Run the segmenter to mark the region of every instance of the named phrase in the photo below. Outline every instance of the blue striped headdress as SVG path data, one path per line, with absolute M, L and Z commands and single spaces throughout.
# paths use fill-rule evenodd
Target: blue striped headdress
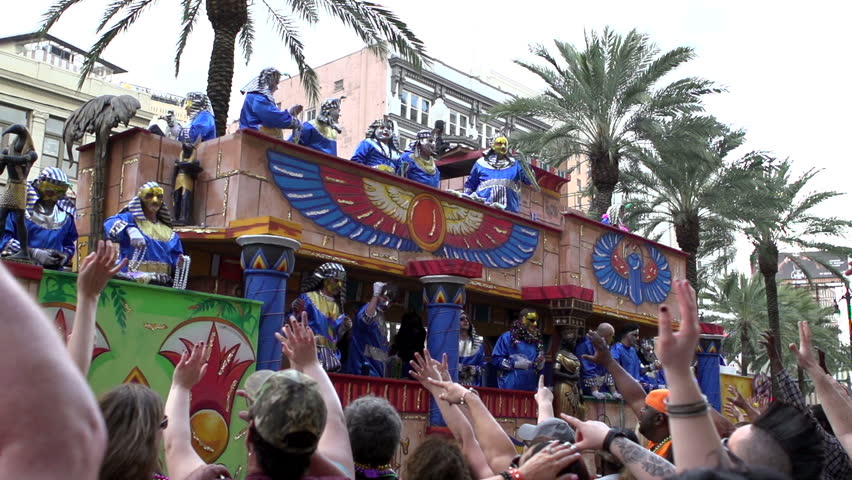
M 147 220 L 144 213 L 144 207 L 142 201 L 142 195 L 146 190 L 157 187 L 163 188 L 156 182 L 151 181 L 144 184 L 140 187 L 137 194 L 119 213 L 124 212 L 130 212 L 136 220 Z M 172 226 L 172 222 L 167 204 L 164 197 L 164 200 L 157 214 L 157 217 L 159 221 L 171 227 Z
M 56 167 L 47 167 L 38 176 L 27 185 L 27 193 L 26 216 L 29 217 L 33 209 L 40 198 L 38 191 L 39 184 L 44 181 L 58 185 L 65 186 L 70 188 L 70 182 L 65 172 Z M 58 207 L 69 214 L 74 215 L 76 211 L 73 201 L 67 198 L 62 198 L 57 203 Z

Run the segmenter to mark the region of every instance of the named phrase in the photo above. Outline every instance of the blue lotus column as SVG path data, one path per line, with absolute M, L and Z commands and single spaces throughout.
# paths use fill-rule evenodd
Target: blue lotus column
M 299 241 L 290 238 L 274 235 L 246 235 L 238 238 L 237 243 L 242 247 L 241 264 L 244 271 L 244 297 L 262 302 L 257 355 L 257 370 L 279 370 L 282 355 L 280 345 L 274 335 L 283 327 L 285 321 L 287 281 L 292 273 L 295 265 L 295 251 L 302 247 Z
M 703 393 L 707 398 L 709 403 L 718 411 L 722 409 L 721 375 L 722 342 L 725 337 L 724 335 L 707 334 L 701 334 L 699 338 L 699 343 L 696 350 L 697 362 L 697 377 L 699 385 Z
M 428 324 L 428 339 L 427 343 L 430 354 L 434 359 L 440 360 L 443 354 L 447 354 L 450 373 L 454 381 L 458 381 L 458 373 L 460 316 L 466 301 L 466 289 L 469 279 L 464 277 L 452 275 L 430 275 L 419 278 L 424 285 L 423 297 L 427 312 Z M 432 398 L 430 409 L 430 426 L 446 426 L 436 402 Z

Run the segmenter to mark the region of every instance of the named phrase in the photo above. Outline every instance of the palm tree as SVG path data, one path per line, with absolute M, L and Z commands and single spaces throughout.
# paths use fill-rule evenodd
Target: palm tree
M 179 73 L 181 58 L 189 37 L 200 15 L 202 4 L 205 3 L 207 17 L 213 27 L 214 39 L 208 70 L 207 92 L 215 112 L 218 135 L 223 135 L 225 130 L 234 69 L 235 46 L 238 38 L 247 64 L 252 55 L 255 30 L 254 10 L 266 11 L 276 31 L 282 39 L 291 57 L 297 64 L 302 84 L 311 102 L 315 103 L 320 95 L 317 75 L 306 62 L 303 45 L 297 25 L 300 20 L 312 25 L 318 22 L 320 10 L 336 18 L 358 35 L 375 54 L 385 56 L 392 46 L 402 57 L 419 68 L 425 58 L 425 47 L 404 22 L 388 9 L 372 2 L 359 0 L 286 0 L 275 6 L 270 0 L 182 0 L 183 11 L 182 24 L 175 57 L 175 76 Z M 110 0 L 97 28 L 102 34 L 89 51 L 81 72 L 80 87 L 103 52 L 119 33 L 130 28 L 155 0 Z M 43 16 L 41 32 L 47 32 L 69 8 L 83 0 L 58 0 Z M 105 26 L 121 12 L 123 16 L 105 31 Z M 275 7 L 289 7 L 290 12 L 284 13 Z
M 631 205 L 628 215 L 629 224 L 649 237 L 663 225 L 673 225 L 679 248 L 689 255 L 686 265 L 686 276 L 695 290 L 699 291 L 698 259 L 725 254 L 734 241 L 735 223 L 723 209 L 729 205 L 732 195 L 744 202 L 753 188 L 752 175 L 750 171 L 734 167 L 734 163 L 726 160 L 727 154 L 744 143 L 745 133 L 741 130 L 732 131 L 711 117 L 679 116 L 672 120 L 660 122 L 660 130 L 648 134 L 653 148 L 633 148 L 635 161 L 622 168 L 622 181 L 619 187 Z
M 765 349 L 760 346 L 760 333 L 770 328 L 766 305 L 766 291 L 763 276 L 758 274 L 750 277 L 740 274 L 732 274 L 718 279 L 702 294 L 703 306 L 708 312 L 704 317 L 706 321 L 717 323 L 725 327 L 729 334 L 724 344 L 724 350 L 731 354 L 728 358 L 739 357 L 735 361 L 741 366 L 741 375 L 747 375 L 751 366 L 757 371 L 765 370 L 769 362 Z M 781 335 L 778 342 L 786 344 L 798 342 L 798 320 L 811 322 L 815 345 L 826 352 L 827 365 L 836 372 L 838 367 L 845 364 L 847 358 L 846 349 L 839 341 L 840 330 L 834 322 L 834 309 L 819 306 L 809 289 L 782 284 L 778 287 L 779 310 L 781 320 Z M 788 368 L 794 368 L 797 362 L 786 349 L 781 349 L 782 363 Z
M 662 54 L 649 40 L 648 36 L 634 30 L 622 36 L 605 27 L 603 34 L 591 33 L 586 35 L 585 48 L 582 52 L 566 42 L 555 41 L 558 58 L 541 45 L 532 47 L 532 53 L 546 62 L 542 65 L 515 61 L 545 81 L 548 87 L 545 93 L 536 97 L 514 99 L 490 109 L 489 115 L 500 117 L 534 116 L 552 122 L 553 127 L 546 131 L 515 134 L 514 140 L 522 150 L 538 153 L 544 162 L 557 166 L 574 155 L 584 157 L 590 162 L 593 197 L 589 212 L 590 218 L 599 219 L 611 204 L 612 195 L 619 181 L 620 161 L 628 155 L 627 151 L 661 119 L 702 110 L 701 97 L 706 94 L 720 91 L 710 81 L 698 78 L 683 78 L 661 87 L 657 87 L 663 77 L 694 57 L 693 49 L 680 47 Z
M 842 236 L 845 230 L 852 225 L 852 221 L 833 217 L 821 217 L 811 211 L 823 202 L 842 194 L 838 192 L 804 192 L 805 187 L 819 171 L 811 169 L 795 179 L 791 171 L 792 164 L 789 159 L 779 162 L 771 157 L 759 155 L 744 162 L 744 167 L 753 171 L 758 179 L 760 191 L 763 195 L 761 201 L 737 205 L 739 218 L 744 226 L 744 231 L 754 246 L 759 273 L 763 276 L 765 284 L 767 316 L 769 329 L 775 334 L 776 348 L 781 352 L 780 341 L 782 331 L 779 312 L 779 292 L 777 282 L 779 247 L 822 251 L 848 256 L 852 249 L 826 242 L 832 237 Z M 815 257 L 814 261 L 821 264 L 839 278 L 844 279 L 843 274 L 827 262 Z M 807 272 L 793 256 L 789 258 L 803 270 Z M 775 379 L 777 371 L 771 374 Z

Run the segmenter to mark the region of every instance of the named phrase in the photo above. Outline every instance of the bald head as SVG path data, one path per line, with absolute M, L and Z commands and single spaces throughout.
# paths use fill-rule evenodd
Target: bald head
M 595 331 L 608 342 L 609 344 L 615 333 L 614 327 L 608 323 L 600 323 Z

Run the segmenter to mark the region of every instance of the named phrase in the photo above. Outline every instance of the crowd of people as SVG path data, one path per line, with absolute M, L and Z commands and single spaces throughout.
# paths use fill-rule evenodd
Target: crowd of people
M 554 392 L 544 385 L 544 377 L 536 374 L 537 423 L 520 426 L 514 440 L 489 411 L 470 381 L 477 369 L 465 369 L 464 383 L 452 379 L 447 358 L 433 359 L 426 348 L 412 355 L 409 373 L 433 396 L 453 438 L 432 435 L 407 454 L 404 465 L 405 479 L 503 479 L 532 480 L 609 478 L 664 479 L 852 479 L 852 401 L 849 392 L 819 366 L 808 322 L 800 323 L 800 344 L 789 346 L 799 365 L 810 378 L 822 403 L 818 409 L 807 405 L 801 392 L 782 366 L 771 335 L 764 338 L 770 361 L 778 362 L 780 394 L 768 404 L 754 405 L 737 396 L 729 409 L 740 421 L 733 425 L 710 406 L 700 390 L 692 366 L 700 331 L 695 293 L 686 280 L 674 285 L 679 299 L 680 331 L 672 331 L 674 313 L 666 304 L 660 307 L 656 356 L 666 375 L 668 389 L 645 390 L 604 340 L 611 329 L 605 326 L 589 333 L 586 360 L 604 368 L 638 420 L 638 430 L 613 428 L 601 422 L 555 413 Z M 0 471 L 8 478 L 157 479 L 206 480 L 231 478 L 226 466 L 206 464 L 193 449 L 189 406 L 192 387 L 204 376 L 210 346 L 200 343 L 185 351 L 175 368 L 167 399 L 142 384 L 122 384 L 96 400 L 85 379 L 93 345 L 96 307 L 105 284 L 124 267 L 116 245 L 105 242 L 82 262 L 79 270 L 77 314 L 73 331 L 63 346 L 40 308 L 1 266 L 0 283 L 8 294 L 2 332 L 7 368 L 0 373 L 4 379 Z M 368 396 L 355 400 L 344 410 L 326 370 L 308 307 L 301 308 L 276 335 L 290 367 L 279 371 L 261 370 L 249 375 L 238 395 L 246 399 L 248 409 L 239 415 L 248 425 L 245 437 L 247 480 L 317 478 L 400 479 L 393 460 L 400 446 L 403 425 L 400 415 L 385 398 Z M 370 328 L 388 299 L 388 286 L 380 283 L 374 291 L 376 300 L 362 308 L 358 319 Z M 566 334 L 560 354 L 568 355 L 571 337 Z M 473 344 L 471 327 L 464 340 Z

